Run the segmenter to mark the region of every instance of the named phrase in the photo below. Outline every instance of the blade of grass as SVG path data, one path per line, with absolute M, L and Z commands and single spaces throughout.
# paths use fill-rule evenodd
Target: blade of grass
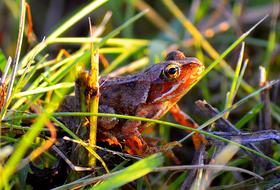
M 69 44 L 88 44 L 89 42 L 94 43 L 100 43 L 103 38 L 99 38 L 81 37 L 59 37 L 61 38 L 56 38 L 48 41 L 48 44 L 64 43 Z M 118 38 L 111 38 L 107 40 L 105 44 L 107 45 L 116 46 L 145 46 L 149 45 L 149 40 L 140 39 L 136 39 Z
M 33 82 L 27 90 L 32 90 L 37 88 L 38 87 L 43 88 L 47 86 L 48 84 L 48 82 L 43 82 L 41 85 L 40 82 L 44 80 L 44 77 L 48 77 L 49 81 L 54 84 L 58 83 L 59 81 L 60 80 L 67 75 L 72 68 L 80 61 L 87 58 L 87 55 L 89 58 L 89 53 L 88 51 L 85 55 L 81 52 L 77 52 L 70 57 L 63 60 L 52 67 L 47 71 L 46 72 L 41 74 L 42 76 L 39 77 L 34 81 Z M 25 97 L 23 97 L 13 104 L 12 109 L 16 110 L 17 109 L 27 100 Z M 56 66 L 57 65 L 61 65 L 59 64 L 64 65 L 58 70 L 57 70 L 52 74 L 50 74 L 50 71 L 55 70 Z M 30 99 L 34 102 L 43 95 L 41 94 L 42 95 L 37 95 Z M 29 106 L 30 105 L 26 104 L 22 111 L 25 111 Z
M 272 114 L 274 118 L 278 121 L 279 124 L 280 122 L 280 107 L 276 105 L 273 103 L 271 103 L 271 107 L 273 111 Z
M 203 165 L 205 164 L 197 165 L 188 165 L 172 166 L 168 166 L 157 168 L 156 168 L 152 171 L 156 172 L 173 171 L 187 170 L 196 169 L 204 169 L 217 170 L 232 171 L 243 172 L 253 176 L 261 180 L 264 178 L 261 176 L 248 170 L 236 167 L 230 166 L 226 166 L 222 163 L 220 164 L 213 164 Z M 228 150 L 223 150 L 225 151 L 224 154 L 228 153 L 226 151 Z M 229 155 L 224 155 L 227 156 Z
M 107 75 L 113 71 L 117 66 L 129 57 L 139 50 L 139 48 L 137 47 L 133 48 L 131 48 L 124 52 L 111 62 L 111 64 L 102 72 L 102 76 Z
M 127 183 L 137 179 L 151 172 L 157 167 L 163 164 L 163 155 L 160 153 L 158 153 L 145 158 L 139 161 L 124 169 L 115 172 L 110 174 L 106 174 L 101 176 L 96 177 L 87 179 L 80 179 L 70 183 L 64 185 L 53 189 L 53 190 L 57 190 L 70 189 L 77 187 L 84 187 L 93 183 L 106 179 L 107 180 L 103 182 L 96 185 L 89 189 L 115 189 Z
M 149 63 L 149 58 L 147 57 L 142 57 L 142 58 L 132 62 L 129 64 L 118 69 L 117 69 L 110 73 L 110 77 L 114 77 L 122 75 L 126 73 L 132 73 L 139 69 L 144 67 L 148 65 Z
M 260 111 L 264 106 L 262 103 L 260 103 L 256 105 L 248 112 L 235 124 L 235 126 L 237 129 L 241 129 L 241 127 L 242 127 L 248 122 L 252 120 L 252 118 L 254 118 Z
M 133 6 L 130 2 L 135 0 L 128 0 L 126 3 L 126 8 L 124 16 L 124 20 L 127 20 L 132 17 L 135 13 L 136 12 L 134 7 Z M 124 29 L 123 32 L 123 36 L 126 37 L 133 38 L 134 34 L 133 33 L 133 24 L 131 24 L 131 25 Z
M 126 51 L 126 49 L 121 47 L 106 47 L 104 48 L 100 48 L 99 51 L 100 54 L 117 54 L 122 53 Z
M 120 31 L 124 29 L 132 23 L 139 19 L 140 18 L 148 12 L 148 10 L 144 10 L 128 20 L 123 24 L 111 32 L 103 38 L 95 45 L 95 48 L 98 48 L 102 46 L 110 39 L 114 37 L 120 33 Z
M 37 64 L 26 69 L 27 68 L 19 70 L 18 69 L 17 75 L 21 76 L 22 75 L 25 73 L 28 73 L 25 75 L 27 75 L 22 81 L 20 84 L 17 84 L 17 89 L 22 89 L 34 75 L 36 72 L 38 70 L 42 68 L 48 67 L 50 62 L 52 61 L 48 61 L 46 62 L 47 55 L 43 57 L 38 63 L 39 64 Z
M 18 91 L 20 86 L 23 87 L 22 83 L 27 73 L 28 68 L 29 68 L 33 61 L 35 56 L 37 53 L 35 52 L 34 56 L 31 58 L 24 69 L 23 73 L 21 73 L 20 77 L 13 90 L 15 91 L 13 92 L 17 92 Z M 42 41 L 39 45 L 41 44 L 42 46 L 43 42 Z M 13 98 L 13 93 L 11 97 Z M 39 64 L 40 63 L 36 64 L 39 65 Z M 34 70 L 33 72 L 35 72 Z M 17 72 L 18 74 L 18 71 Z
M 248 63 L 248 61 L 250 60 L 246 59 L 243 64 L 243 67 L 242 68 L 239 76 L 237 82 L 235 89 L 234 95 L 236 95 L 240 85 L 242 81 L 242 79 L 244 75 L 245 71 L 247 67 Z
M 266 69 L 267 73 L 269 73 L 270 66 L 270 62 L 272 54 L 276 46 L 277 40 L 277 20 L 279 15 L 280 9 L 280 4 L 278 1 L 274 1 L 274 4 L 272 12 L 272 17 L 270 29 L 268 40 L 266 48 L 266 51 L 264 57 L 264 66 Z
M 5 83 L 7 75 L 8 75 L 8 72 L 10 68 L 12 62 L 12 58 L 10 57 L 9 56 L 7 61 L 2 75 L 1 78 L 0 84 L 1 84 Z
M 137 162 L 134 164 L 120 171 L 114 176 L 91 188 L 89 189 L 101 190 L 105 190 L 114 189 L 120 187 L 125 184 L 135 180 L 146 175 L 151 172 L 157 167 L 163 164 L 163 154 L 159 153 L 150 156 Z
M 93 43 L 91 43 L 91 66 L 89 76 L 89 84 L 90 88 L 94 91 L 94 94 L 90 94 L 89 107 L 89 112 L 94 113 L 98 113 L 99 99 L 99 94 L 100 96 L 99 89 L 99 84 L 98 80 L 99 78 L 99 48 L 95 49 Z M 92 148 L 96 145 L 97 127 L 97 116 L 90 116 L 89 119 L 90 126 L 89 139 L 89 143 Z M 90 154 L 89 155 L 89 166 L 95 166 L 96 162 L 96 158 Z M 90 30 L 90 34 L 92 38 L 93 36 L 93 32 L 91 22 L 89 18 Z
M 148 9 L 149 11 L 146 15 L 146 16 L 153 24 L 164 32 L 170 37 L 175 40 L 178 40 L 176 33 L 173 28 L 169 26 L 169 25 L 155 10 L 144 1 L 142 0 L 139 0 L 135 1 L 130 1 L 138 10 L 142 11 Z
M 216 164 L 214 165 L 220 165 L 225 166 L 234 156 L 238 151 L 239 149 L 239 147 L 231 144 L 228 144 L 220 150 L 218 154 L 217 153 L 213 159 L 212 157 L 212 161 Z M 202 182 L 200 186 L 202 190 L 203 189 L 208 189 L 211 183 L 216 176 L 215 176 L 219 170 L 215 171 L 210 170 L 206 170 L 203 176 Z
M 229 93 L 225 103 L 225 109 L 226 109 L 231 106 L 234 100 L 235 94 L 236 96 L 235 91 L 236 93 L 238 89 L 236 89 L 237 85 L 237 81 L 243 79 L 239 75 L 241 68 L 244 52 L 245 43 L 243 41 L 241 47 L 241 48 L 237 64 L 235 72 Z M 229 113 L 226 113 L 224 116 L 225 120 L 226 118 L 227 120 Z
M 43 87 L 39 87 L 35 89 L 17 93 L 12 97 L 17 98 L 19 98 L 32 95 L 37 94 L 43 93 L 59 89 L 66 88 L 70 88 L 74 87 L 74 84 L 73 83 L 69 83 L 65 82 L 63 83 L 59 83 L 51 86 Z
M 169 186 L 168 184 L 168 190 L 175 190 L 180 189 L 180 187 L 186 178 L 187 177 L 187 173 L 185 172 L 183 172 L 183 173 L 179 175 L 176 179 L 171 182 Z

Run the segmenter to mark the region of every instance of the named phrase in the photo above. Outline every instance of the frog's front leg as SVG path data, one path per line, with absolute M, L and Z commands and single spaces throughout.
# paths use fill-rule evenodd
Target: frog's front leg
M 195 128 L 195 129 L 199 127 L 198 124 L 193 121 L 192 118 L 182 111 L 178 105 L 176 103 L 170 110 L 170 112 L 176 121 L 177 122 L 182 125 L 189 126 L 187 127 Z M 200 150 L 199 149 L 201 145 L 202 144 L 207 144 L 207 141 L 204 136 L 196 132 L 192 135 L 192 139 L 196 150 Z
M 119 145 L 120 147 L 120 143 L 118 139 L 114 133 L 112 131 L 113 128 L 115 128 L 119 121 L 119 119 L 114 117 L 98 117 L 98 140 L 100 141 L 107 142 L 111 145 Z M 98 112 L 101 113 L 106 113 L 115 114 L 115 110 L 112 108 L 106 105 L 99 105 Z
M 124 138 L 124 142 L 128 149 L 127 152 L 131 154 L 135 154 L 140 156 L 144 156 L 152 154 L 156 152 L 159 152 L 160 150 L 159 148 L 155 146 L 151 146 L 147 144 L 145 140 L 143 138 L 139 130 L 141 125 L 141 121 L 127 121 L 122 128 L 122 134 Z
M 129 148 L 127 151 L 128 153 L 133 154 L 142 155 L 143 153 L 143 149 L 145 148 L 146 144 L 144 140 L 142 139 L 141 134 L 139 131 L 139 126 L 141 125 L 141 121 L 131 121 L 129 120 L 125 122 L 124 126 L 122 126 L 121 131 L 121 132 L 124 138 L 124 142 L 127 147 Z

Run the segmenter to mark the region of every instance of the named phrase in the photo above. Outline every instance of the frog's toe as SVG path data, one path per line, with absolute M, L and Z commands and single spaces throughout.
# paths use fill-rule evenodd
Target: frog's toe
M 149 146 L 141 137 L 133 136 L 126 139 L 125 143 L 128 149 L 126 151 L 130 154 L 135 154 L 141 156 L 147 156 L 155 153 L 160 152 L 163 150 L 157 146 Z
M 142 156 L 143 154 L 143 150 L 145 149 L 146 145 L 146 143 L 143 143 L 142 139 L 140 137 L 136 136 L 134 136 L 127 138 L 125 141 L 125 145 L 126 145 L 128 149 L 126 151 L 130 154 L 134 154 Z
M 98 140 L 98 141 L 105 142 L 109 143 L 109 145 L 114 145 L 122 147 L 121 144 L 117 138 L 118 137 L 116 137 L 112 134 L 110 132 L 102 131 L 103 132 L 99 131 Z
M 98 125 L 108 130 L 111 129 L 112 129 L 118 124 L 119 120 L 118 118 L 112 117 L 98 117 Z M 103 113 L 108 113 L 115 114 L 115 110 L 112 108 L 108 106 L 104 105 L 100 105 L 98 109 L 98 112 Z
M 206 145 L 208 144 L 208 142 L 204 136 L 198 133 L 194 133 L 192 136 L 192 140 L 194 144 L 195 150 L 199 150 L 202 144 L 203 146 L 203 144 Z

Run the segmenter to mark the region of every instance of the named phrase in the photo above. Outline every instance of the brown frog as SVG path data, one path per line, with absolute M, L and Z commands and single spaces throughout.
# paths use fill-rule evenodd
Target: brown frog
M 159 119 L 171 109 L 185 94 L 190 86 L 201 76 L 204 66 L 198 59 L 191 57 L 186 57 L 181 51 L 172 51 L 167 56 L 165 61 L 151 66 L 150 68 L 136 74 L 111 78 L 109 77 L 104 77 L 99 80 L 100 86 L 100 91 L 99 112 L 106 113 L 114 113 L 155 119 Z M 149 154 L 156 151 L 156 148 L 148 146 L 141 135 L 142 130 L 150 124 L 140 121 L 135 121 L 113 118 L 108 118 L 102 117 L 98 119 L 98 140 L 106 141 L 112 144 L 121 144 L 126 146 L 130 153 L 141 155 Z M 80 111 L 80 106 L 79 101 L 73 96 L 67 98 L 61 111 Z M 73 122 L 73 118 L 69 118 L 63 121 L 73 129 L 77 129 L 79 122 Z M 76 82 L 77 86 L 86 85 L 86 77 L 82 76 Z M 87 93 L 90 89 L 85 88 L 82 92 L 78 87 L 76 90 L 76 97 L 83 93 Z M 71 110 L 66 106 L 72 104 Z M 176 110 L 172 112 L 176 115 Z M 75 109 L 72 108 L 74 104 Z

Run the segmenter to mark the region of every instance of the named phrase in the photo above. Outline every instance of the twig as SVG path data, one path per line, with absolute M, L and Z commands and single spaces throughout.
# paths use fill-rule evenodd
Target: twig
M 53 147 L 52 145 L 52 149 L 66 162 L 71 169 L 78 172 L 85 171 L 91 171 L 94 169 L 89 167 L 84 167 L 76 166 L 65 156 L 61 150 L 59 150 L 59 148 L 54 145 Z
M 219 113 L 219 111 L 215 108 L 213 107 L 204 100 L 204 101 L 199 100 L 195 102 L 195 103 L 199 109 L 203 111 L 204 113 L 210 117 L 213 117 Z M 223 118 L 219 118 L 221 119 L 217 120 L 217 126 L 218 130 L 229 132 L 234 132 L 239 133 L 240 131 L 238 129 L 237 130 L 233 124 L 232 124 L 227 120 Z
M 106 148 L 95 145 L 94 144 L 93 148 L 96 148 L 106 152 L 110 153 L 114 155 L 118 155 L 119 156 L 125 160 L 127 158 L 123 158 L 125 157 L 137 160 L 139 160 L 142 158 L 129 154 L 120 152 L 111 150 Z M 71 141 L 78 144 L 81 144 L 80 141 L 73 139 L 68 138 L 70 137 L 64 136 L 63 139 L 66 140 Z M 90 146 L 91 145 L 85 144 L 86 146 Z
M 195 169 L 191 170 L 187 177 L 184 181 L 180 189 L 182 190 L 186 189 L 190 189 L 191 186 L 195 178 L 195 175 L 198 175 L 198 172 L 202 170 L 197 170 L 200 168 L 193 168 Z M 193 165 L 203 165 L 203 156 L 205 152 L 205 145 L 203 144 L 202 143 L 199 150 L 195 152 L 192 162 Z
M 264 104 L 264 108 L 260 113 L 260 121 L 259 126 L 261 126 L 257 129 L 261 130 L 266 129 L 271 129 L 271 117 L 270 102 L 269 93 L 269 89 L 268 89 L 261 92 L 260 97 L 260 101 Z M 268 83 L 266 74 L 267 75 L 266 71 L 264 67 L 260 66 L 259 68 L 260 72 L 260 77 L 259 86 L 261 87 L 265 86 Z
M 238 134 L 234 133 L 226 132 L 209 132 L 211 133 L 236 142 L 243 144 L 258 143 L 264 141 L 274 140 L 280 143 L 280 132 L 276 130 L 261 130 L 263 131 L 251 132 L 252 133 L 246 132 L 242 132 Z M 208 140 L 217 142 L 215 139 L 209 138 L 208 139 Z

